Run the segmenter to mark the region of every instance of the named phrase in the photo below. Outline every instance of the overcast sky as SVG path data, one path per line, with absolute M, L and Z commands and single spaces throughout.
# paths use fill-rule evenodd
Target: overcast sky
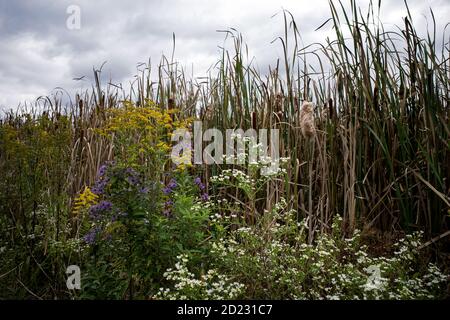
M 240 31 L 249 47 L 251 56 L 255 56 L 257 65 L 262 69 L 275 62 L 281 51 L 280 43 L 270 43 L 275 38 L 283 34 L 282 8 L 289 10 L 294 16 L 300 30 L 304 44 L 324 40 L 331 31 L 329 26 L 317 32 L 313 31 L 330 17 L 327 0 L 289 0 L 277 1 L 249 0 L 220 0 L 157 1 L 55 0 L 0 0 L 0 108 L 14 108 L 21 102 L 35 100 L 38 96 L 50 94 L 55 87 L 62 87 L 71 93 L 91 86 L 93 66 L 99 67 L 106 60 L 103 70 L 105 76 L 112 79 L 114 83 L 128 83 L 132 80 L 139 62 L 146 62 L 151 57 L 154 66 L 164 54 L 170 56 L 172 49 L 172 33 L 176 34 L 176 48 L 175 57 L 190 73 L 193 65 L 195 76 L 201 76 L 219 57 L 219 46 L 223 46 L 224 34 L 216 31 L 233 27 Z M 417 27 L 426 30 L 425 15 L 430 20 L 429 7 L 433 9 L 440 30 L 450 20 L 450 0 L 409 0 L 409 4 Z M 393 28 L 394 24 L 401 25 L 406 12 L 402 1 L 398 0 L 382 0 L 381 19 L 387 28 Z M 80 29 L 67 28 L 67 20 L 73 22 L 67 8 L 75 4 L 80 10 Z M 368 0 L 359 0 L 359 5 L 364 10 L 367 6 Z M 82 81 L 76 81 L 72 78 L 86 76 Z

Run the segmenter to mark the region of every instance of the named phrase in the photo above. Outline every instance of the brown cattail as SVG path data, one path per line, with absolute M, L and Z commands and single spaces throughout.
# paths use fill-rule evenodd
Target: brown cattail
M 175 108 L 175 99 L 172 97 L 171 96 L 168 100 L 168 110 L 176 109 Z
M 169 97 L 168 100 L 168 105 L 167 107 L 169 112 L 174 110 L 176 106 L 175 99 L 173 97 Z M 175 121 L 175 115 L 172 111 L 170 114 L 170 116 L 171 122 Z
M 279 93 L 276 95 L 275 102 L 275 113 L 278 119 L 278 121 L 283 121 L 283 114 L 284 116 L 283 107 L 283 95 Z
M 275 102 L 275 108 L 276 112 L 281 111 L 282 111 L 283 100 L 283 96 L 279 93 L 276 95 Z
M 300 115 L 300 124 L 302 135 L 306 138 L 310 138 L 314 136 L 315 132 L 314 118 L 313 109 L 313 104 L 309 102 L 305 101 L 304 101 L 301 108 Z
M 208 121 L 212 120 L 213 116 L 213 110 L 214 112 L 212 105 L 207 105 L 206 108 L 202 108 L 201 111 L 201 119 L 204 120 Z
M 334 118 L 334 108 L 333 99 L 331 98 L 329 98 L 328 102 L 329 118 L 332 119 Z
M 326 104 L 325 104 L 321 110 L 320 111 L 320 120 L 321 122 L 325 122 L 330 118 L 329 114 L 329 110 Z
M 255 131 L 257 127 L 257 117 L 256 112 L 253 111 L 251 114 L 252 126 L 252 127 Z

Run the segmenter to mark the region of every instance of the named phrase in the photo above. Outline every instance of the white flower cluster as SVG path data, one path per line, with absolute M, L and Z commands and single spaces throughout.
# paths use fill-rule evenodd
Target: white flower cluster
M 232 178 L 234 178 L 240 182 L 248 184 L 254 183 L 255 181 L 256 180 L 252 179 L 245 173 L 241 170 L 235 169 L 227 169 L 220 172 L 222 173 L 217 176 L 212 176 L 210 179 L 211 182 L 224 182 L 228 181 Z
M 166 279 L 174 282 L 174 287 L 172 290 L 168 288 L 160 288 L 158 293 L 153 298 L 160 299 L 180 300 L 189 299 L 196 299 L 209 300 L 207 299 L 221 300 L 238 299 L 246 287 L 242 283 L 232 281 L 226 276 L 218 273 L 218 271 L 213 269 L 208 270 L 205 274 L 201 275 L 199 279 L 196 279 L 194 274 L 190 272 L 187 267 L 188 259 L 187 255 L 182 254 L 177 257 L 178 261 L 175 265 L 175 269 L 168 269 L 163 275 Z
M 269 217 L 258 226 L 241 226 L 233 230 L 231 236 L 214 241 L 211 252 L 218 258 L 216 263 L 231 274 L 237 271 L 242 282 L 251 284 L 252 288 L 258 288 L 258 298 L 275 299 L 430 299 L 440 296 L 442 286 L 449 278 L 431 263 L 426 271 L 420 270 L 414 252 L 421 244 L 420 233 L 410 235 L 396 245 L 396 254 L 389 256 L 374 257 L 368 254 L 368 247 L 361 244 L 361 232 L 357 229 L 351 238 L 343 239 L 340 233 L 319 236 L 315 244 L 307 244 L 298 234 L 303 225 L 298 223 L 294 212 L 279 213 L 283 206 L 283 200 L 275 209 L 264 213 Z M 334 224 L 336 232 L 342 219 L 337 218 Z
M 280 199 L 275 205 L 273 209 L 276 213 L 278 213 L 283 210 L 287 207 L 287 202 L 285 198 L 283 197 L 280 198 Z

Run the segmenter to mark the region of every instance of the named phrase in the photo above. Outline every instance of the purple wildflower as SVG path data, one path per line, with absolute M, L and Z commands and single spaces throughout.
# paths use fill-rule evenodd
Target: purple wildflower
M 129 167 L 125 170 L 126 174 L 127 174 L 131 176 L 136 176 L 137 174 L 137 173 L 133 168 Z
M 108 201 L 102 201 L 98 204 L 100 204 L 100 208 L 105 211 L 107 211 L 111 209 L 112 207 L 112 203 Z
M 89 231 L 83 238 L 83 239 L 87 244 L 91 245 L 95 243 L 97 236 L 101 231 L 101 228 L 98 226 Z
M 143 194 L 147 194 L 149 192 L 149 188 L 147 187 L 144 187 L 140 188 L 139 192 Z
M 104 193 L 106 187 L 109 182 L 109 178 L 105 177 L 101 177 L 103 178 L 98 179 L 92 189 L 92 191 L 94 194 L 101 195 Z
M 170 189 L 175 189 L 178 185 L 175 179 L 172 178 L 169 183 L 168 186 Z
M 136 186 L 140 182 L 138 177 L 134 176 L 129 176 L 127 179 L 130 184 Z
M 174 203 L 172 199 L 167 199 L 169 200 L 165 201 L 164 206 L 163 215 L 169 218 L 170 217 L 172 216 L 172 212 L 171 207 L 172 207 Z
M 172 216 L 172 211 L 170 209 L 166 209 L 163 211 L 163 215 L 167 217 L 168 218 Z
M 109 181 L 109 179 L 106 175 L 108 169 L 109 163 L 110 162 L 106 162 L 106 163 L 100 166 L 97 173 L 97 179 L 92 190 L 93 193 L 98 195 L 102 195 L 104 192 L 107 185 Z
M 107 169 L 107 165 L 103 164 L 105 165 L 101 165 L 98 171 L 98 177 L 103 177 L 106 173 Z
M 203 191 L 205 189 L 205 185 L 202 182 L 200 177 L 198 177 L 194 179 L 194 183 L 198 186 L 201 191 Z
M 90 207 L 89 212 L 90 218 L 93 220 L 98 220 L 101 218 L 101 214 L 112 209 L 112 203 L 108 201 L 101 201 L 101 202 L 97 204 Z
M 207 193 L 203 193 L 201 196 L 201 200 L 204 201 L 208 201 L 209 197 Z
M 165 195 L 169 195 L 178 185 L 175 179 L 172 178 L 169 182 L 166 187 L 163 188 L 163 192 Z
M 125 172 L 127 175 L 127 180 L 131 185 L 136 186 L 141 183 L 140 182 L 139 175 L 137 171 L 130 167 L 126 169 Z

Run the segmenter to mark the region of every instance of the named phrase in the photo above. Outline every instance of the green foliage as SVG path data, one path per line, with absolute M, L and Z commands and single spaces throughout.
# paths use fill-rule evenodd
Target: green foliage
M 208 262 L 199 269 L 193 263 L 191 271 L 188 266 L 189 260 L 187 255 L 178 256 L 178 260 L 174 267 L 169 268 L 164 275 L 165 279 L 170 281 L 171 286 L 160 288 L 154 298 L 175 299 L 233 299 L 237 298 L 250 299 L 430 299 L 443 298 L 445 294 L 443 289 L 448 282 L 448 277 L 434 264 L 421 262 L 419 249 L 422 243 L 423 234 L 418 232 L 407 236 L 394 244 L 392 253 L 381 256 L 374 256 L 362 241 L 360 231 L 356 230 L 350 239 L 342 236 L 342 218 L 336 216 L 330 233 L 318 236 L 314 244 L 308 244 L 308 223 L 297 219 L 297 212 L 287 209 L 287 202 L 283 199 L 258 219 L 256 224 L 248 225 L 239 220 L 245 215 L 242 211 L 234 218 L 224 209 L 222 201 L 217 199 L 196 205 L 208 209 L 211 213 L 210 227 L 215 235 L 211 240 L 211 248 Z M 222 179 L 229 184 L 233 185 L 233 179 Z M 261 178 L 255 184 L 260 183 L 267 178 Z M 240 184 L 242 179 L 237 179 L 236 183 Z M 215 181 L 221 178 L 211 177 Z
M 175 290 L 171 291 L 171 289 L 161 287 L 158 293 L 153 297 L 157 299 L 184 300 L 188 299 L 193 300 L 199 299 L 204 300 L 212 299 L 217 300 L 235 299 L 240 298 L 244 287 L 244 285 L 237 282 L 233 282 L 227 277 L 217 272 L 217 270 L 210 269 L 198 279 L 196 279 L 194 274 L 190 272 L 187 267 L 188 259 L 187 255 L 181 255 L 177 257 L 178 261 L 175 265 L 175 270 L 169 269 L 163 274 L 166 279 L 175 283 Z
M 420 247 L 421 238 L 439 238 L 433 259 L 442 266 L 440 246 L 444 247 L 450 212 L 449 184 L 450 168 L 448 93 L 450 89 L 448 47 L 437 48 L 434 33 L 421 40 L 412 25 L 409 10 L 399 33 L 386 32 L 377 20 L 374 6 L 364 15 L 351 0 L 349 10 L 330 1 L 331 17 L 335 38 L 299 49 L 299 31 L 292 16 L 284 10 L 285 35 L 280 38 L 283 46 L 284 67 L 277 63 L 266 77 L 245 59 L 243 37 L 235 31 L 226 33 L 234 42 L 234 52 L 225 51 L 208 78 L 199 83 L 186 79 L 183 69 L 165 59 L 159 67 L 158 79 L 150 79 L 150 66 L 144 67 L 128 93 L 100 85 L 98 70 L 94 92 L 77 95 L 64 111 L 59 96 L 38 99 L 34 115 L 26 111 L 9 112 L 0 121 L 0 298 L 66 298 L 145 299 L 149 298 L 232 299 L 236 298 L 307 299 L 379 299 L 442 298 L 448 276 L 427 258 L 432 246 Z M 267 163 L 253 162 L 244 154 L 243 164 L 229 166 L 215 165 L 202 167 L 200 176 L 193 175 L 196 167 L 185 166 L 173 167 L 169 159 L 171 134 L 177 128 L 190 128 L 191 119 L 201 119 L 205 128 L 280 129 L 280 151 L 283 167 L 264 177 L 260 171 Z M 358 228 L 369 232 L 386 232 L 393 236 L 408 234 L 393 249 L 374 256 L 372 247 L 366 247 Z M 72 264 L 80 265 L 82 275 L 82 291 L 69 291 L 66 287 L 66 267 Z M 309 101 L 311 134 L 309 139 L 303 138 L 300 104 Z
M 165 276 L 174 283 L 172 287 L 160 289 L 159 298 L 180 299 L 232 299 L 237 297 L 247 299 L 435 299 L 444 297 L 443 290 L 448 279 L 434 264 L 425 265 L 420 261 L 418 251 L 421 233 L 412 234 L 401 240 L 395 245 L 396 249 L 392 256 L 370 256 L 367 246 L 361 244 L 358 230 L 352 238 L 342 238 L 340 228 L 341 220 L 336 219 L 333 234 L 320 236 L 315 245 L 308 245 L 306 241 L 305 224 L 295 222 L 292 212 L 284 212 L 272 211 L 256 226 L 236 228 L 225 237 L 213 242 L 211 253 L 211 264 L 197 277 L 186 268 L 187 258 L 180 258 L 174 269 L 168 269 Z M 217 275 L 222 281 L 215 280 L 204 275 Z M 218 293 L 210 289 L 220 287 L 223 291 Z
M 159 187 L 151 186 L 143 187 L 137 170 L 114 165 L 109 166 L 104 176 L 99 177 L 100 193 L 102 201 L 90 208 L 88 222 L 90 229 L 83 239 L 91 246 L 86 253 L 88 257 L 83 266 L 83 289 L 79 298 L 88 298 L 92 297 L 114 299 L 126 298 L 131 299 L 143 299 L 148 297 L 159 289 L 159 284 L 163 279 L 163 273 L 175 260 L 177 254 L 190 252 L 196 255 L 198 262 L 204 257 L 206 245 L 204 241 L 208 235 L 206 220 L 210 217 L 207 209 L 192 209 L 196 200 L 194 186 L 189 176 L 183 175 L 179 177 L 177 186 L 180 191 L 174 191 L 170 196 L 172 201 L 170 215 L 163 215 L 163 199 L 168 197 L 163 195 Z M 107 283 L 107 286 L 99 288 L 100 283 Z
M 70 143 L 72 136 L 69 117 L 56 113 L 51 116 L 45 113 L 36 117 L 28 113 L 21 116 L 9 115 L 9 119 L 0 125 L 0 224 L 2 232 L 0 234 L 0 247 L 4 249 L 5 257 L 0 265 L 0 274 L 8 274 L 8 278 L 14 281 L 0 281 L 0 297 L 27 297 L 30 293 L 14 279 L 19 278 L 22 283 L 34 283 L 37 296 L 57 291 L 64 276 L 59 267 L 69 261 L 71 251 L 65 247 L 60 250 L 52 250 L 54 244 L 65 242 L 71 237 L 70 223 L 67 207 L 69 199 L 67 192 L 67 174 L 70 163 Z M 13 283 L 12 287 L 7 285 Z

